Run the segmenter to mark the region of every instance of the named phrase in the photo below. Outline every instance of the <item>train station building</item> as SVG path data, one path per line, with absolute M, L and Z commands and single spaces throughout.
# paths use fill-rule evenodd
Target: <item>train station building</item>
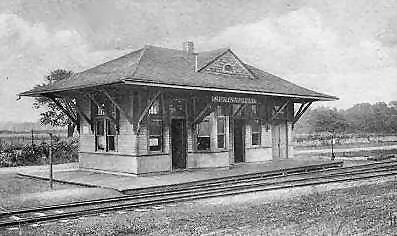
M 80 135 L 79 168 L 111 172 L 121 172 L 139 175 L 152 173 L 171 172 L 183 169 L 229 167 L 238 163 L 257 162 L 286 159 L 293 157 L 293 147 L 294 125 L 314 101 L 335 101 L 336 97 L 313 91 L 297 85 L 243 62 L 232 50 L 227 48 L 196 53 L 192 42 L 185 42 L 180 50 L 149 46 L 76 74 L 69 78 L 21 93 L 20 96 L 44 96 L 51 99 L 78 125 Z M 77 114 L 69 113 L 59 100 L 61 98 L 73 99 L 76 103 Z

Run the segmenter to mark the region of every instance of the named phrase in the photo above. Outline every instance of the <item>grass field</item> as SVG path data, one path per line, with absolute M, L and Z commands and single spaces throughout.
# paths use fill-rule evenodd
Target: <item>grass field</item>
M 0 231 L 4 235 L 140 235 L 394 235 L 397 231 L 397 226 L 390 223 L 389 214 L 397 214 L 397 207 L 396 180 L 388 180 L 390 181 L 322 192 L 315 192 L 311 194 L 292 197 L 285 200 L 267 202 L 258 198 L 254 200 L 241 199 L 241 201 L 212 204 L 207 200 L 188 203 L 183 203 L 165 207 L 161 209 L 143 209 L 139 211 L 132 211 L 109 213 L 98 216 L 90 216 L 61 223 L 52 223 L 36 227 L 24 226 L 19 229 L 12 229 Z

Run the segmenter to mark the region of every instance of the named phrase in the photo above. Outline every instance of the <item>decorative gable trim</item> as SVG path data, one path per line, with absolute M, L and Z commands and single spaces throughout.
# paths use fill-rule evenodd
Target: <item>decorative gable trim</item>
M 231 49 L 227 49 L 208 62 L 198 70 L 198 72 L 202 72 L 206 71 L 210 73 L 221 74 L 240 75 L 244 75 L 251 79 L 256 78 L 253 74 L 245 65 L 236 55 Z M 229 65 L 229 63 L 223 63 L 222 68 L 223 69 L 217 68 L 217 71 L 210 70 L 211 65 L 213 65 L 228 53 L 230 53 L 233 58 L 237 64 L 239 68 L 241 68 L 243 72 L 244 73 L 236 73 L 225 71 L 224 68 L 227 65 Z
M 217 60 L 229 51 L 231 49 L 226 49 L 226 50 L 222 52 L 211 60 L 206 63 L 198 69 L 198 72 L 200 72 L 210 65 L 211 64 Z

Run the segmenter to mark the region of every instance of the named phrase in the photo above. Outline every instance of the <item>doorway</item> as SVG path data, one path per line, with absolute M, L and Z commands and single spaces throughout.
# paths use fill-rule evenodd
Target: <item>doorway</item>
M 185 119 L 172 119 L 171 122 L 171 137 L 172 159 L 172 168 L 175 169 L 185 169 L 186 167 L 186 155 L 187 157 L 186 148 L 187 143 L 186 130 L 186 123 Z
M 244 120 L 239 119 L 235 119 L 234 122 L 233 132 L 234 134 L 234 143 L 233 141 L 234 147 L 234 162 L 237 163 L 244 162 L 245 149 L 244 142 Z

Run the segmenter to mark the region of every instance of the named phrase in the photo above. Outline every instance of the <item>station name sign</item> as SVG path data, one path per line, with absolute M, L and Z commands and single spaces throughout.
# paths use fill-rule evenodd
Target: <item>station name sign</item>
M 211 96 L 212 102 L 221 103 L 226 103 L 243 104 L 255 104 L 257 103 L 256 99 L 247 97 L 232 97 L 226 96 L 228 97 L 222 96 Z

